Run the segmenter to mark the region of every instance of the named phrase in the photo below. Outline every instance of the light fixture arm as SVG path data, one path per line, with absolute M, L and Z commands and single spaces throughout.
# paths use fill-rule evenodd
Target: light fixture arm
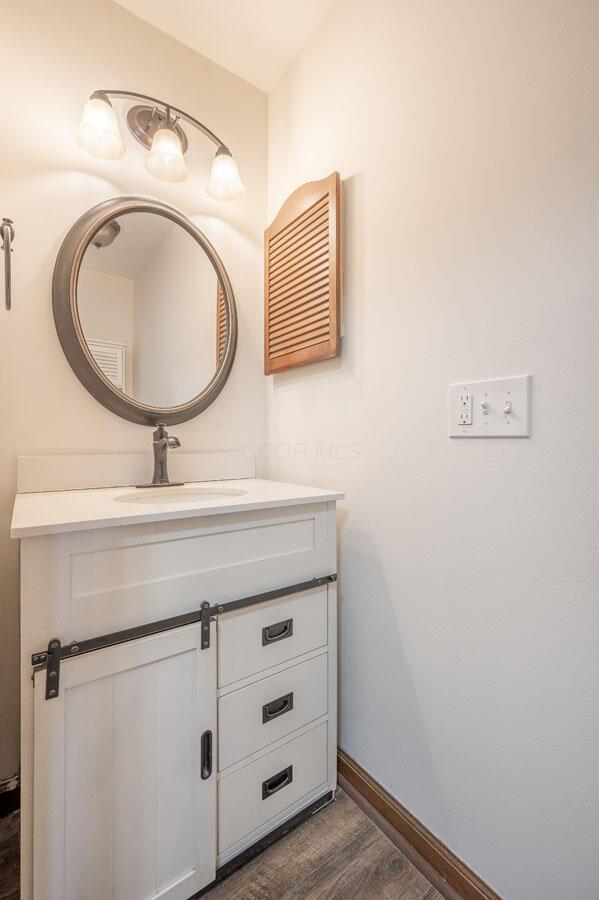
M 160 107 L 191 125 L 202 133 L 217 146 L 218 149 L 230 154 L 228 147 L 206 126 L 198 120 L 188 114 L 184 111 L 164 101 L 141 93 L 119 90 L 102 90 L 94 91 L 94 95 L 104 95 L 108 97 L 123 98 L 135 100 L 144 100 L 149 102 L 153 106 Z

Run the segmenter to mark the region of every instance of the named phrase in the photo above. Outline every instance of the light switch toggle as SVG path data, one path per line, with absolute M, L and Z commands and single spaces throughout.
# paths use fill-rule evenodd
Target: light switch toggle
M 487 415 L 489 411 L 489 402 L 485 400 L 480 402 L 482 403 L 480 404 L 483 415 Z
M 504 404 L 503 409 L 502 411 L 505 416 L 510 415 L 512 412 L 512 401 L 510 400 L 506 400 Z

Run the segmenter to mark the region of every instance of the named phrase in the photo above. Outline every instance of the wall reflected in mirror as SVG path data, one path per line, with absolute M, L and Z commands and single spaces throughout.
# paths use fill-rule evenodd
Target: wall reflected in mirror
M 132 212 L 113 219 L 96 232 L 83 257 L 77 285 L 77 306 L 84 338 L 96 364 L 112 384 L 130 398 L 150 406 L 171 407 L 186 403 L 199 394 L 215 375 L 222 349 L 222 300 L 219 308 L 218 278 L 208 256 L 194 238 L 180 225 L 161 215 L 147 212 Z

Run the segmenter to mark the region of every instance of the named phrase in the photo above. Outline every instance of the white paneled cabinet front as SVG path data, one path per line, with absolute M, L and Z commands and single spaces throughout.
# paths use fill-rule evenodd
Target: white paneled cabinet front
M 218 869 L 311 804 L 325 801 L 336 785 L 336 583 L 335 502 L 311 500 L 294 506 L 121 525 L 22 538 L 21 548 L 22 716 L 22 900 L 187 900 L 217 877 Z M 48 668 L 32 671 L 32 654 L 44 651 L 55 637 L 64 649 L 57 696 L 46 699 Z M 210 604 L 209 647 L 196 613 L 206 601 Z M 210 772 L 205 767 L 206 733 L 211 733 Z M 85 653 L 69 656 L 72 641 L 85 646 Z
M 63 663 L 59 697 L 45 700 L 45 672 L 38 673 L 35 678 L 34 847 L 34 883 L 36 900 L 107 900 L 144 900 L 150 898 L 185 900 L 215 878 L 216 779 L 201 779 L 201 735 L 206 731 L 216 732 L 216 649 L 200 650 L 200 625 L 196 625 L 100 650 Z

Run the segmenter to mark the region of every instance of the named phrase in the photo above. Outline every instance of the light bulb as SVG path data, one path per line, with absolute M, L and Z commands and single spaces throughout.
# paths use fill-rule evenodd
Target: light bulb
M 120 132 L 116 114 L 106 94 L 96 92 L 86 101 L 81 121 L 76 131 L 76 141 L 86 152 L 95 157 L 108 160 L 118 159 L 125 154 L 125 147 Z
M 220 146 L 213 160 L 210 179 L 207 186 L 207 194 L 215 200 L 230 200 L 245 196 L 245 188 L 240 178 L 236 163 L 229 151 Z
M 156 179 L 167 182 L 182 182 L 189 176 L 189 170 L 184 159 L 180 140 L 173 128 L 167 126 L 157 130 L 153 138 L 151 150 L 145 161 L 146 170 Z

